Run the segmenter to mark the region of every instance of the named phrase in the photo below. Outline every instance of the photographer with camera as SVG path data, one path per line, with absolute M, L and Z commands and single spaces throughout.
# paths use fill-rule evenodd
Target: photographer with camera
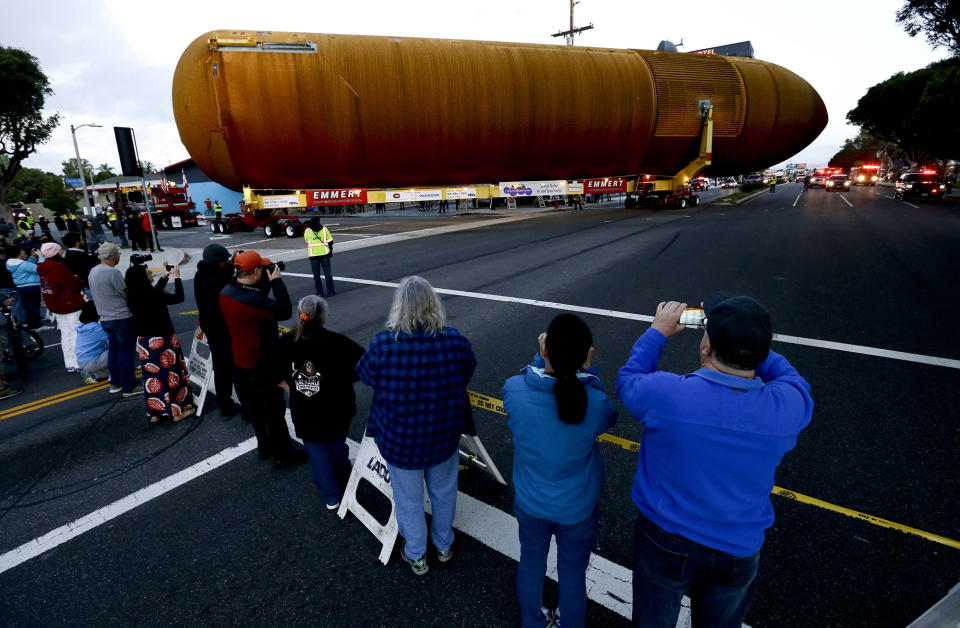
M 189 376 L 178 339 L 168 311 L 167 305 L 183 303 L 184 293 L 179 266 L 164 264 L 165 269 L 155 286 L 153 272 L 143 264 L 130 265 L 126 273 L 127 301 L 133 315 L 134 329 L 137 336 L 137 352 L 141 362 L 146 396 L 146 412 L 151 424 L 167 418 L 177 422 L 193 415 L 195 410 Z M 165 288 L 171 276 L 174 280 L 174 294 L 166 293 Z
M 233 261 L 230 254 L 224 246 L 212 242 L 203 249 L 202 261 L 198 263 L 194 283 L 195 298 L 199 315 L 199 325 L 206 337 L 212 358 L 217 401 L 222 417 L 226 419 L 233 417 L 239 410 L 232 399 L 233 383 L 233 359 L 230 332 L 219 305 L 219 294 L 233 279 Z M 234 257 L 242 251 L 236 250 Z
M 110 386 L 109 393 L 113 394 L 122 392 L 124 397 L 132 397 L 143 393 L 143 388 L 136 383 L 134 357 L 136 350 L 136 335 L 133 323 L 133 316 L 128 306 L 126 295 L 126 286 L 123 275 L 115 268 L 120 259 L 120 251 L 116 244 L 107 242 L 100 245 L 97 252 L 100 261 L 99 265 L 90 270 L 88 279 L 92 295 L 101 319 L 101 325 L 109 339 L 108 365 L 110 373 Z
M 698 349 L 701 368 L 685 376 L 656 370 L 668 338 L 686 328 L 680 322 L 686 303 L 660 302 L 650 328 L 635 342 L 627 364 L 619 371 L 616 390 L 626 409 L 645 426 L 631 493 L 639 513 L 634 528 L 633 567 L 633 622 L 635 626 L 676 626 L 683 594 L 689 590 L 695 626 L 740 626 L 753 596 L 765 531 L 775 521 L 769 493 L 781 458 L 796 445 L 798 433 L 809 424 L 814 406 L 809 385 L 784 357 L 771 350 L 771 316 L 763 306 L 750 297 L 714 294 L 700 313 L 704 332 Z
M 289 318 L 292 314 L 292 304 L 286 287 L 281 278 L 282 262 L 274 263 L 253 251 L 244 251 L 234 257 L 234 265 L 237 271 L 237 278 L 223 289 L 219 298 L 219 304 L 230 333 L 234 367 L 233 382 L 239 398 L 243 417 L 253 424 L 258 444 L 258 451 L 261 461 L 272 457 L 275 469 L 303 463 L 308 459 L 306 451 L 294 449 L 284 418 L 286 406 L 282 390 L 269 382 L 259 380 L 255 375 L 258 360 L 263 353 L 279 342 L 278 322 Z M 267 295 L 272 291 L 274 300 Z

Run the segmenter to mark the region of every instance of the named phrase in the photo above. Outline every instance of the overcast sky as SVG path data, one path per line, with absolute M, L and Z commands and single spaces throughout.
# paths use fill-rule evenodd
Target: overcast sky
M 69 126 L 96 122 L 104 128 L 81 128 L 77 133 L 81 156 L 95 165 L 106 163 L 120 170 L 112 126 L 134 127 L 142 159 L 164 165 L 188 158 L 174 123 L 171 100 L 172 75 L 181 53 L 192 40 L 210 30 L 235 29 L 435 37 L 541 43 L 563 43 L 550 35 L 568 27 L 570 0 L 402 0 L 297 1 L 293 0 L 174 0 L 147 2 L 131 0 L 0 0 L 0 44 L 25 49 L 38 58 L 56 94 L 48 101 L 49 112 L 60 111 L 63 121 L 50 140 L 24 164 L 60 174 L 62 160 L 75 157 Z M 913 71 L 947 55 L 943 49 L 933 51 L 922 36 L 910 39 L 894 20 L 903 0 L 817 0 L 802 2 L 727 0 L 583 0 L 576 8 L 576 25 L 595 25 L 578 39 L 576 44 L 617 48 L 655 49 L 661 40 L 683 41 L 682 52 L 750 39 L 757 58 L 786 67 L 811 83 L 825 101 L 831 121 L 817 140 L 791 160 L 822 166 L 857 129 L 845 123 L 845 116 L 869 87 L 900 71 Z

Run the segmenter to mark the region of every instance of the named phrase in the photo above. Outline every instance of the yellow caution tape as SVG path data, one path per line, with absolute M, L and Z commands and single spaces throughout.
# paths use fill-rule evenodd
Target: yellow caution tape
M 952 539 L 893 522 L 871 515 L 836 505 L 786 489 L 775 486 L 771 492 L 784 498 L 818 507 L 882 527 L 913 535 L 960 550 L 960 542 Z M 504 415 L 503 405 L 501 400 L 468 390 L 468 395 L 472 406 Z M 640 443 L 605 433 L 598 436 L 597 441 L 612 445 L 637 454 L 640 449 Z

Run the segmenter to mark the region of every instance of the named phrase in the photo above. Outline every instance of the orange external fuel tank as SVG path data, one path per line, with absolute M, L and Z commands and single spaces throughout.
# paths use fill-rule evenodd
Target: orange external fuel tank
M 803 79 L 780 66 L 752 59 L 637 50 L 441 39 L 224 30 L 204 34 L 188 46 L 176 67 L 173 84 L 173 107 L 182 142 L 200 168 L 214 180 L 230 188 L 395 187 L 425 184 L 493 183 L 506 180 L 550 180 L 645 173 L 672 175 L 697 155 L 701 125 L 698 101 L 708 98 L 714 106 L 713 164 L 707 172 L 715 175 L 745 173 L 775 164 L 799 152 L 819 135 L 828 121 L 825 106 L 816 91 Z

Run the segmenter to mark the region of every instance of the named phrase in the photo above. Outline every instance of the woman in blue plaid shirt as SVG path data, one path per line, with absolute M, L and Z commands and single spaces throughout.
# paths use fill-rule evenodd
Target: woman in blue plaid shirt
M 427 573 L 427 529 L 424 510 L 423 486 L 425 481 L 432 506 L 431 536 L 440 564 L 452 559 L 453 523 L 456 507 L 459 460 L 458 444 L 462 433 L 475 434 L 466 388 L 477 364 L 469 341 L 456 329 L 446 326 L 443 306 L 431 285 L 419 276 L 403 278 L 396 292 L 385 329 L 374 337 L 356 368 L 361 380 L 375 389 L 366 433 L 374 438 L 389 469 L 400 535 L 405 539 L 401 555 L 417 576 Z

